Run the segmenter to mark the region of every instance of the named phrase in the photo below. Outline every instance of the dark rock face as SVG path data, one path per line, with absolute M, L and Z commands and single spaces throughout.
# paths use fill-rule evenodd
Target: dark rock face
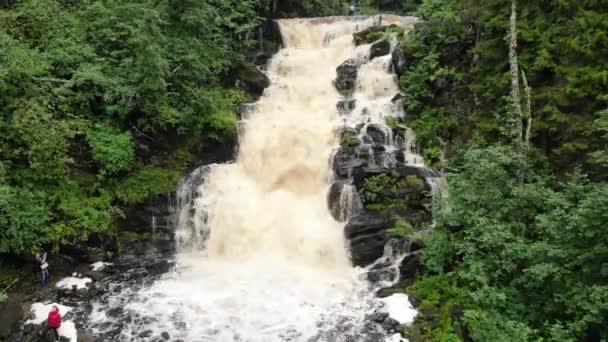
M 20 297 L 10 296 L 6 301 L 0 303 L 0 341 L 5 339 L 10 335 L 11 330 L 15 328 L 18 322 L 24 318 L 24 313 Z
M 257 68 L 253 66 L 249 65 L 243 65 L 236 70 L 236 81 L 235 83 L 236 87 L 244 90 L 256 98 L 262 95 L 264 89 L 270 85 L 270 81 L 268 77 L 261 71 Z
M 356 45 L 369 44 L 374 42 L 382 38 L 386 31 L 390 30 L 391 31 L 402 31 L 402 29 L 395 25 L 385 25 L 381 26 L 373 26 L 353 34 L 353 38 Z
M 377 42 L 372 45 L 370 51 L 370 60 L 375 58 L 377 57 L 384 56 L 389 54 L 391 49 L 390 42 L 385 40 L 384 40 Z
M 356 83 L 358 73 L 359 63 L 353 59 L 349 59 L 336 68 L 337 77 L 334 83 L 336 88 L 341 94 L 346 95 L 350 95 L 354 90 Z
M 242 120 L 247 120 L 254 111 L 256 110 L 257 106 L 255 103 L 247 103 L 239 105 L 238 111 L 239 117 Z
M 385 244 L 387 240 L 384 231 L 394 223 L 394 219 L 371 212 L 366 212 L 352 218 L 347 224 L 345 228 L 346 237 L 350 240 L 350 244 L 351 256 L 353 264 L 357 266 L 367 266 L 382 256 Z
M 366 130 L 365 131 L 367 135 L 371 138 L 373 144 L 376 144 L 373 146 L 382 146 L 388 142 L 388 138 L 386 130 L 381 126 L 377 124 L 370 124 L 366 126 Z
M 356 108 L 356 100 L 354 99 L 344 99 L 342 100 L 341 100 L 337 103 L 336 107 L 339 113 L 343 115 L 348 114 L 353 110 Z
M 394 49 L 392 53 L 392 59 L 393 71 L 399 76 L 403 75 L 406 66 L 405 61 L 405 57 L 401 49 L 401 46 L 398 44 Z

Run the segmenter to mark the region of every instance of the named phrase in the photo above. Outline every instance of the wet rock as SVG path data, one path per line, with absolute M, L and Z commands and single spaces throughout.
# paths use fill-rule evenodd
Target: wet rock
M 401 76 L 405 71 L 406 64 L 404 55 L 400 45 L 398 44 L 394 49 L 391 56 L 392 58 L 393 71 L 398 75 Z
M 353 59 L 349 59 L 336 68 L 337 76 L 334 82 L 335 87 L 341 94 L 346 96 L 351 94 L 354 90 L 356 83 L 358 72 L 359 65 L 357 61 Z
M 382 324 L 382 326 L 386 331 L 390 333 L 394 333 L 399 332 L 398 328 L 400 327 L 400 322 L 392 318 L 388 317 L 389 318 L 386 318 Z
M 366 317 L 366 319 L 377 323 L 381 323 L 385 321 L 384 320 L 388 318 L 389 314 L 385 312 L 376 312 Z
M 369 44 L 374 42 L 380 39 L 384 36 L 386 31 L 390 31 L 397 32 L 404 30 L 396 25 L 382 25 L 380 26 L 373 26 L 355 33 L 353 34 L 353 38 L 356 45 Z
M 395 102 L 402 101 L 405 97 L 405 95 L 401 93 L 396 93 L 391 100 L 392 103 L 397 103 Z
M 123 314 L 124 311 L 122 307 L 115 307 L 110 309 L 105 313 L 110 317 L 117 317 Z
M 376 270 L 371 270 L 367 273 L 366 277 L 369 281 L 373 283 L 377 283 L 381 281 L 387 281 L 391 282 L 395 280 L 396 276 L 394 273 L 389 270 L 385 269 L 378 269 Z
M 374 141 L 369 135 L 365 134 L 361 136 L 361 139 L 363 144 L 371 145 L 375 142 Z
M 239 105 L 238 111 L 239 117 L 241 120 L 245 120 L 249 119 L 250 115 L 254 112 L 257 107 L 258 106 L 254 103 L 246 103 Z
M 346 237 L 350 240 L 352 261 L 355 266 L 366 266 L 372 263 L 377 259 L 382 256 L 385 244 L 387 240 L 384 231 L 391 226 L 394 220 L 377 214 L 366 212 L 352 218 L 347 224 L 345 228 Z
M 244 90 L 256 98 L 262 95 L 264 89 L 270 85 L 270 79 L 261 71 L 253 65 L 246 64 L 242 64 L 237 68 L 236 73 L 236 80 L 235 85 L 236 87 Z
M 366 128 L 366 133 L 371 139 L 374 144 L 384 144 L 387 142 L 386 129 L 385 127 L 379 124 L 369 124 Z
M 350 170 L 354 169 L 366 164 L 365 158 L 363 154 L 359 153 L 359 157 L 352 154 L 342 150 L 340 150 L 335 154 L 333 162 L 333 167 L 336 178 L 348 178 Z
M 161 336 L 164 340 L 169 340 L 170 338 L 170 334 L 167 332 L 163 332 L 162 331 Z
M 396 161 L 400 163 L 405 163 L 405 155 L 403 151 L 401 150 L 395 150 L 394 152 L 393 150 L 393 155 Z
M 386 40 L 382 40 L 380 41 L 375 43 L 371 46 L 370 51 L 370 57 L 369 55 L 370 60 L 375 58 L 378 57 L 387 55 L 391 52 L 390 49 L 391 49 L 390 42 Z
M 142 332 L 138 335 L 138 337 L 143 338 L 147 338 L 151 336 L 152 335 L 152 331 L 150 330 L 146 330 Z
M 353 110 L 356 108 L 356 99 L 344 99 L 338 101 L 336 106 L 339 113 L 343 115 L 348 114 Z
M 339 182 L 334 182 L 330 187 L 328 194 L 328 207 L 334 219 L 338 220 L 340 216 L 341 207 L 340 206 L 340 199 L 343 183 Z
M 413 284 L 417 275 L 423 271 L 423 265 L 420 259 L 420 253 L 414 252 L 406 256 L 401 263 L 399 268 L 400 272 L 399 286 L 403 288 L 409 286 Z

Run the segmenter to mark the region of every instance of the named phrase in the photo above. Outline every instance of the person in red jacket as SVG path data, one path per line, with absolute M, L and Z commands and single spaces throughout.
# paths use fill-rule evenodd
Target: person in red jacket
M 54 340 L 57 341 L 59 340 L 59 336 L 58 329 L 61 327 L 62 319 L 59 309 L 56 305 L 53 305 L 51 310 L 48 315 L 47 323 L 48 327 L 53 333 Z

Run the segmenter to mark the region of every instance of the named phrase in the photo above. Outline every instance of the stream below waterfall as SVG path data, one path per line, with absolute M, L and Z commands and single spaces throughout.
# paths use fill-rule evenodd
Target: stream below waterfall
M 352 267 L 348 243 L 344 235 L 344 222 L 339 222 L 331 215 L 327 206 L 328 191 L 332 178 L 331 159 L 338 143 L 338 133 L 341 127 L 383 121 L 386 116 L 403 114 L 394 109 L 391 99 L 398 90 L 395 75 L 390 72 L 390 55 L 369 60 L 370 45 L 354 46 L 353 33 L 376 24 L 377 18 L 334 18 L 278 20 L 284 46 L 271 60 L 266 71 L 271 83 L 247 117 L 243 118 L 237 157 L 233 163 L 206 166 L 196 171 L 183 183 L 178 194 L 175 266 L 168 272 L 142 282 L 124 282 L 117 278 L 106 281 L 107 295 L 93 303 L 87 328 L 97 341 L 211 341 L 215 342 L 397 341 L 401 340 L 368 317 L 393 306 L 400 310 L 403 324 L 411 323 L 416 314 L 405 297 L 401 302 L 385 302 L 374 296 L 374 285 L 364 276 L 368 269 Z M 354 97 L 362 109 L 346 117 L 339 114 L 336 104 L 342 97 L 333 85 L 337 67 L 349 58 L 362 63 Z M 384 16 L 384 24 L 411 25 L 413 18 Z M 388 267 L 399 260 L 399 255 L 387 255 L 384 260 Z M 418 161 L 413 154 L 405 157 Z

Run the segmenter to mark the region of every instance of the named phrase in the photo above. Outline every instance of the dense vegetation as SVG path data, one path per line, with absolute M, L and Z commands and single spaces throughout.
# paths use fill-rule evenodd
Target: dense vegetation
M 418 298 L 423 315 L 411 332 L 417 340 L 440 341 L 599 341 L 608 339 L 608 218 L 607 149 L 608 49 L 608 4 L 603 1 L 528 1 L 519 3 L 517 29 L 520 88 L 530 87 L 531 143 L 521 140 L 526 125 L 514 110 L 509 59 L 509 21 L 512 1 L 424 0 L 417 11 L 424 20 L 399 43 L 407 64 L 400 77 L 400 85 L 406 93 L 405 107 L 408 113 L 408 124 L 414 129 L 429 164 L 444 169 L 448 180 L 449 199 L 436 213 L 436 228 L 426 236 L 423 258 L 427 270 L 408 291 Z M 521 107 L 528 105 L 523 97 Z
M 253 52 L 258 50 L 257 32 L 269 17 L 336 13 L 340 1 L 254 0 L 146 1 L 109 0 L 4 0 L 0 6 L 0 253 L 28 255 L 42 247 L 60 248 L 63 244 L 86 239 L 93 233 L 113 234 L 123 208 L 175 189 L 178 179 L 192 160 L 210 150 L 208 146 L 232 139 L 236 133 L 236 109 L 238 104 L 248 99 L 248 95 L 233 87 L 235 76 L 247 69 Z
M 371 0 L 362 2 L 366 11 L 408 13 L 416 9 L 423 20 L 399 42 L 407 65 L 399 75 L 409 122 L 430 165 L 446 170 L 450 200 L 437 210 L 435 230 L 426 235 L 423 259 L 426 270 L 408 291 L 416 296 L 423 314 L 412 332 L 419 341 L 597 341 L 608 339 L 608 156 L 608 2 L 601 0 L 520 1 L 518 9 L 518 55 L 522 86 L 530 85 L 531 144 L 518 140 L 519 117 L 514 113 L 507 39 L 511 1 L 501 0 Z M 235 135 L 235 107 L 249 96 L 233 87 L 234 75 L 251 61 L 250 52 L 259 48 L 255 33 L 266 18 L 336 14 L 345 8 L 346 1 L 250 0 L 150 1 L 102 0 L 2 0 L 0 4 L 0 254 L 26 255 L 45 247 L 56 247 L 86 239 L 92 234 L 114 234 L 122 209 L 174 189 L 178 178 L 198 154 Z M 383 194 L 387 184 L 395 194 L 402 188 L 421 186 L 411 180 L 379 176 L 369 181 L 363 194 L 372 207 L 388 207 L 403 199 Z M 406 221 L 398 221 L 386 234 L 394 237 L 412 234 L 416 228 Z M 347 137 L 342 144 L 357 147 Z M 0 288 L 1 299 L 8 283 Z

